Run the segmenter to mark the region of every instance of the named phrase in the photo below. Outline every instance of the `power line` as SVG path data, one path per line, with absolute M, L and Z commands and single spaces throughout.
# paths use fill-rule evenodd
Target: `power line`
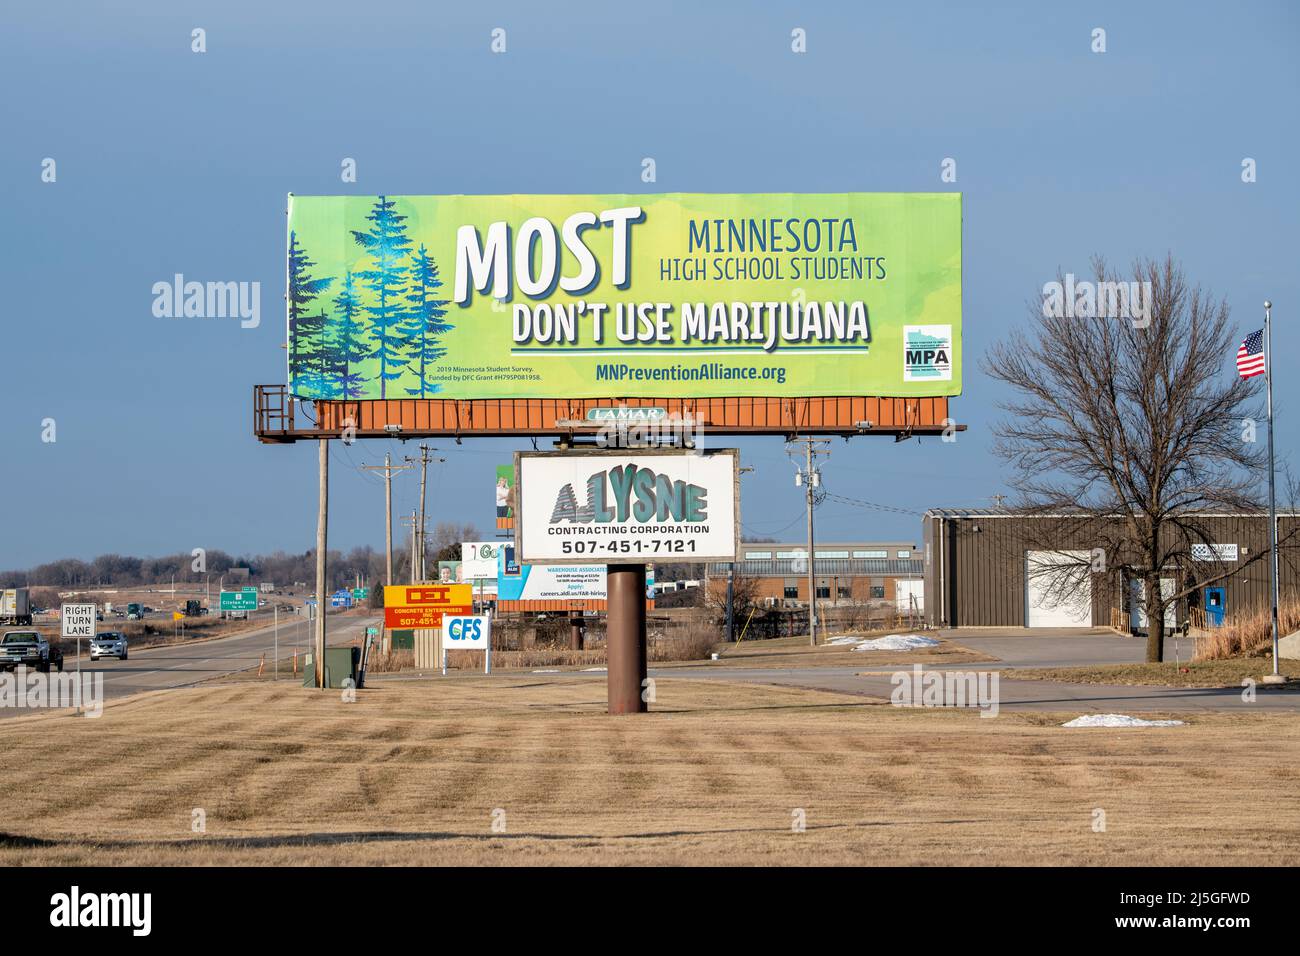
M 922 516 L 923 512 L 849 497 L 827 492 L 823 497 L 857 507 L 913 516 Z

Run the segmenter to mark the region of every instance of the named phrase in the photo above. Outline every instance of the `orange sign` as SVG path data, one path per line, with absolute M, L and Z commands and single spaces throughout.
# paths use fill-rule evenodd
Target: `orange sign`
M 390 586 L 384 587 L 385 613 L 385 626 L 391 629 L 421 629 L 441 627 L 443 613 L 472 614 L 472 586 L 468 584 L 430 584 L 428 585 Z

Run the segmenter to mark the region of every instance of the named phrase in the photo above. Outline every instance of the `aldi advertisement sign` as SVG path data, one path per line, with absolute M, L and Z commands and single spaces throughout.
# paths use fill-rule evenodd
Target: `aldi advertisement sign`
M 607 597 L 607 574 L 605 564 L 573 565 L 536 565 L 522 564 L 514 559 L 514 545 L 506 545 L 500 549 L 498 577 L 498 596 L 501 601 L 591 600 L 604 601 Z
M 674 194 L 617 195 L 290 196 L 288 223 L 288 379 L 291 392 L 302 399 L 443 399 L 653 397 L 950 396 L 961 393 L 962 199 L 960 193 Z
M 516 529 L 517 561 L 535 564 L 607 564 L 625 562 L 734 560 L 739 540 L 738 453 L 733 449 L 701 453 L 682 451 L 516 452 L 518 519 Z

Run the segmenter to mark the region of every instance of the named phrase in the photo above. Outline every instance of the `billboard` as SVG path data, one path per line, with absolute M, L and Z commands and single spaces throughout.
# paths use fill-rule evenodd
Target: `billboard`
M 567 564 L 673 561 L 734 561 L 739 539 L 739 499 L 737 453 L 733 448 L 706 452 L 638 450 L 551 452 L 516 452 L 517 494 L 516 559 L 521 562 Z
M 474 583 L 480 581 L 493 581 L 497 578 L 498 553 L 502 547 L 501 542 L 461 542 L 462 559 L 460 566 L 461 580 L 467 583 Z
M 495 480 L 495 494 L 496 526 L 499 531 L 512 531 L 514 527 L 514 464 L 496 465 Z
M 384 586 L 385 626 L 391 629 L 436 628 L 442 626 L 443 613 L 458 614 L 473 614 L 471 587 L 463 584 L 451 585 Z
M 509 544 L 501 549 L 498 570 L 498 598 L 502 601 L 549 601 L 562 600 L 585 601 L 603 601 L 607 599 L 606 580 L 606 568 L 603 564 L 581 565 L 532 565 L 513 561 L 514 548 Z
M 449 196 L 290 196 L 288 222 L 288 380 L 292 394 L 309 399 L 449 399 L 637 397 L 951 396 L 961 392 L 961 196 L 957 193 L 835 193 Z

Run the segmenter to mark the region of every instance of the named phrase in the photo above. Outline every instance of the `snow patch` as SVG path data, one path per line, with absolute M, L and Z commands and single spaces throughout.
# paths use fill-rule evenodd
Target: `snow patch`
M 1177 720 L 1147 720 L 1120 714 L 1096 714 L 1078 717 L 1062 725 L 1067 728 L 1082 727 L 1145 727 L 1168 726 L 1181 726 L 1185 722 Z
M 853 649 L 857 651 L 868 651 L 887 650 L 902 651 L 937 646 L 941 641 L 917 635 L 890 635 L 879 638 L 859 641 Z
M 607 672 L 607 667 L 590 667 L 582 669 L 585 672 Z
M 536 674 L 543 674 L 560 673 L 560 669 L 537 669 L 530 672 Z

